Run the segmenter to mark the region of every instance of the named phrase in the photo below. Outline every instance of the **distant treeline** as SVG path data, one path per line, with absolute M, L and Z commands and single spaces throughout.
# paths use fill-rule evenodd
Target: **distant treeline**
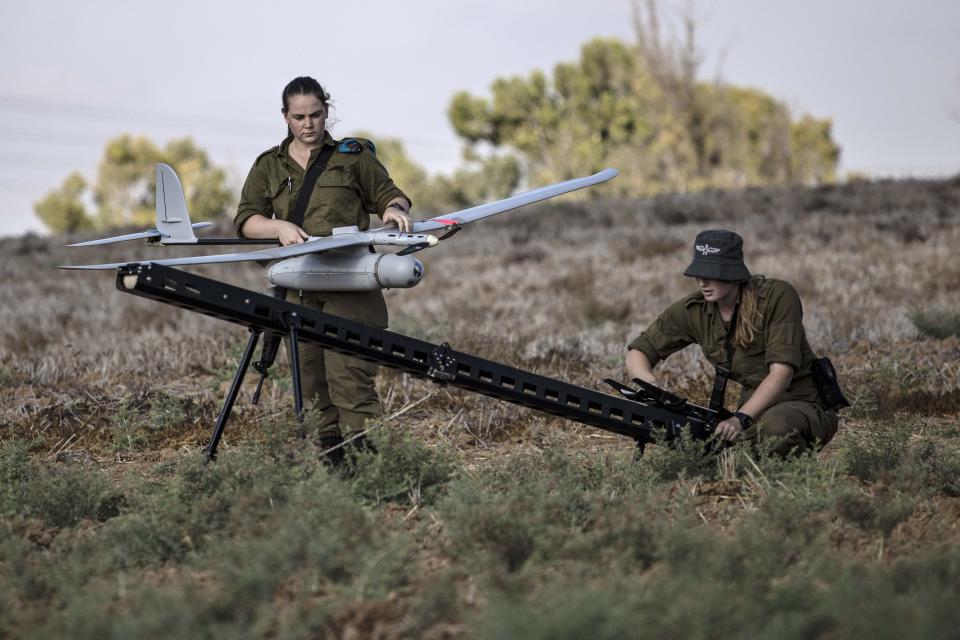
M 635 43 L 599 37 L 583 45 L 579 61 L 555 65 L 552 76 L 538 70 L 526 77 L 497 78 L 488 97 L 461 92 L 453 96 L 448 111 L 449 121 L 464 144 L 463 164 L 450 175 L 431 175 L 406 153 L 400 140 L 374 137 L 380 158 L 422 213 L 451 210 L 506 196 L 521 186 L 531 187 L 588 174 L 610 165 L 621 170 L 621 177 L 590 194 L 637 196 L 715 188 L 789 184 L 818 184 L 834 180 L 841 150 L 832 138 L 831 120 L 793 115 L 784 103 L 757 89 L 697 79 L 702 56 L 696 47 L 694 19 L 686 15 L 682 37 L 663 33 L 655 3 L 634 4 Z M 34 206 L 38 216 L 54 232 L 134 224 L 150 225 L 153 217 L 153 166 L 158 160 L 172 164 L 182 177 L 191 209 L 198 219 L 224 214 L 235 200 L 236 187 L 228 186 L 226 172 L 210 163 L 208 156 L 189 139 L 174 140 L 161 150 L 147 139 L 124 135 L 108 142 L 92 192 L 96 211 L 88 211 L 84 203 L 88 184 L 75 172 Z

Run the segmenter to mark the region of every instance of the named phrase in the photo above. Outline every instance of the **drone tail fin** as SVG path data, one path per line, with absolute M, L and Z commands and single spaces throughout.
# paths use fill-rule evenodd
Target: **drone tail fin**
M 164 163 L 158 163 L 156 169 L 156 224 L 163 244 L 197 244 L 197 239 L 194 230 L 195 226 L 191 224 L 185 196 L 180 180 L 173 168 Z

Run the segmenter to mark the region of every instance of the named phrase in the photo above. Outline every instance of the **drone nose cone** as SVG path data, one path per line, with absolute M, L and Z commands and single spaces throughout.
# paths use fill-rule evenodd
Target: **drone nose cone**
M 426 239 L 427 244 L 431 247 L 435 246 L 439 243 L 439 239 L 437 237 L 427 234 Z
M 421 281 L 423 274 L 423 264 L 411 255 L 402 256 L 395 254 L 382 254 L 377 264 L 376 278 L 382 288 L 409 288 L 415 286 Z

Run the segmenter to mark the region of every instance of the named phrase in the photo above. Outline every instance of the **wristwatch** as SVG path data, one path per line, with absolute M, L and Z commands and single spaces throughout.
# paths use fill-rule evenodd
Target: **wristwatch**
M 754 421 L 753 417 L 743 412 L 738 411 L 733 415 L 739 420 L 742 427 L 745 430 L 751 427 Z
M 402 213 L 407 214 L 407 210 L 404 206 L 399 203 L 395 202 L 393 202 L 387 206 L 387 209 L 392 208 L 399 209 Z

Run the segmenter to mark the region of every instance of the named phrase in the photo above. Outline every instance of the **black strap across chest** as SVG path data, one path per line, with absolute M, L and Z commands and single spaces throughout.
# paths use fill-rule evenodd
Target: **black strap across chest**
M 289 221 L 302 228 L 305 216 L 305 212 L 313 190 L 318 178 L 323 173 L 332 154 L 339 144 L 336 140 L 333 144 L 325 145 L 320 152 L 315 162 L 310 166 L 306 172 L 295 204 Z
M 720 410 L 724 405 L 726 387 L 731 373 L 735 347 L 734 339 L 739 315 L 740 307 L 739 302 L 735 307 L 724 342 L 726 357 L 724 365 L 715 365 L 716 375 L 710 401 L 709 408 L 715 411 Z

